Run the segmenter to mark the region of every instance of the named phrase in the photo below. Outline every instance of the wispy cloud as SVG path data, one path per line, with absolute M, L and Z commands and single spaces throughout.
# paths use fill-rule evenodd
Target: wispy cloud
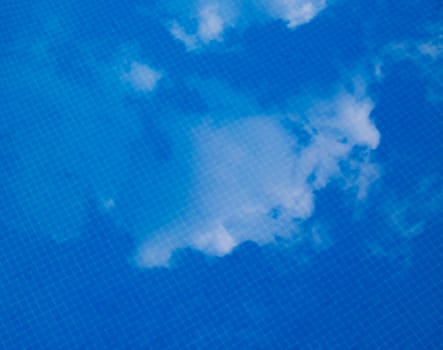
M 235 26 L 237 14 L 237 7 L 234 3 L 217 1 L 200 1 L 194 8 L 194 13 L 191 13 L 189 20 L 195 17 L 197 24 L 195 31 L 190 34 L 186 30 L 179 22 L 173 20 L 170 30 L 171 34 L 177 39 L 183 42 L 186 46 L 188 50 L 193 50 L 201 46 L 209 43 L 213 41 L 222 41 L 224 32 L 227 28 Z
M 441 176 L 436 175 L 434 176 L 428 176 L 423 178 L 418 185 L 411 189 L 410 193 L 405 197 L 401 199 L 396 198 L 388 203 L 385 208 L 386 213 L 388 218 L 388 222 L 394 230 L 404 238 L 409 238 L 414 237 L 422 233 L 426 228 L 426 226 L 435 216 L 440 214 L 443 209 L 443 187 L 441 184 Z
M 393 62 L 400 62 L 407 60 L 415 64 L 426 78 L 426 82 L 428 87 L 428 97 L 430 102 L 442 103 L 441 92 L 443 88 L 443 74 L 441 69 L 443 58 L 443 27 L 439 25 L 423 30 L 424 34 L 422 38 L 418 39 L 412 39 L 395 42 L 385 45 L 378 56 L 374 60 L 374 75 L 380 80 L 385 79 L 386 66 Z

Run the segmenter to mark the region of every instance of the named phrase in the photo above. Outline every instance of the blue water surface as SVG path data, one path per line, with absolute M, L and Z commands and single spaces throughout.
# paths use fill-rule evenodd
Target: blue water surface
M 443 200 L 443 7 L 440 1 L 400 1 L 332 0 L 313 19 L 291 29 L 283 17 L 271 16 L 253 1 L 245 2 L 238 15 L 217 38 L 190 48 L 170 33 L 171 22 L 178 21 L 191 33 L 197 27 L 199 6 L 224 6 L 222 12 L 239 5 L 229 1 L 129 1 L 112 3 L 103 1 L 2 1 L 0 16 L 0 348 L 9 349 L 439 349 L 443 347 L 443 237 L 441 233 Z M 344 177 L 329 175 L 327 186 L 312 186 L 321 175 L 317 170 L 307 180 L 314 196 L 315 207 L 307 217 L 296 216 L 287 223 L 298 227 L 290 238 L 276 231 L 271 243 L 249 233 L 228 251 L 221 254 L 216 245 L 204 248 L 190 243 L 194 226 L 229 212 L 230 218 L 238 211 L 240 227 L 243 223 L 242 199 L 223 185 L 228 177 L 242 179 L 249 166 L 228 158 L 226 167 L 212 168 L 199 158 L 206 150 L 219 163 L 230 154 L 224 147 L 243 130 L 240 122 L 251 116 L 271 116 L 272 122 L 289 117 L 286 126 L 299 140 L 299 147 L 309 147 L 322 128 L 305 129 L 303 120 L 313 118 L 309 107 L 346 92 L 372 104 L 370 118 L 381 136 L 377 147 L 358 144 L 350 154 L 336 163 Z M 169 263 L 145 263 L 137 257 L 152 237 L 159 237 L 159 250 L 172 245 Z M 353 166 L 367 162 L 375 165 L 377 176 L 369 177 L 370 185 L 359 198 L 352 175 L 361 173 Z M 259 185 L 278 177 L 281 169 L 270 169 L 272 176 L 251 160 L 252 177 Z M 260 188 L 246 183 L 248 197 L 261 206 Z M 277 136 L 271 127 L 263 142 L 272 145 Z M 282 215 L 278 204 L 269 213 L 277 222 Z M 220 180 L 206 187 L 206 173 Z M 261 231 L 260 223 L 245 229 Z M 252 155 L 258 160 L 263 155 L 247 149 Z M 194 141 L 201 131 L 204 142 Z M 249 143 L 246 135 L 238 144 Z

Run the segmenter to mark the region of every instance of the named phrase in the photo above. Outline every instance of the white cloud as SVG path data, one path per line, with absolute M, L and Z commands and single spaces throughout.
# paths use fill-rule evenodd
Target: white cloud
M 220 40 L 220 37 L 226 26 L 229 19 L 223 17 L 218 4 L 209 4 L 200 9 L 198 18 L 199 22 L 198 27 L 198 35 L 199 39 L 205 43 L 214 40 Z
M 292 29 L 296 27 L 309 22 L 320 12 L 326 8 L 326 0 L 274 0 L 270 1 L 258 0 L 250 0 L 237 3 L 234 1 L 210 0 L 201 0 L 193 6 L 191 12 L 186 15 L 179 21 L 173 21 L 169 29 L 174 38 L 184 43 L 188 50 L 193 50 L 215 41 L 222 41 L 224 33 L 227 29 L 234 27 L 240 24 L 250 23 L 263 18 L 280 19 L 287 23 L 288 28 Z M 188 24 L 197 21 L 197 26 L 191 33 L 186 30 L 183 24 Z
M 274 0 L 272 1 L 265 1 L 269 14 L 273 17 L 286 21 L 289 28 L 294 28 L 298 26 L 309 22 L 321 11 L 326 7 L 326 0 Z
M 369 116 L 372 108 L 370 100 L 344 95 L 331 102 L 323 103 L 307 112 L 308 121 L 303 122 L 303 128 L 310 133 L 311 141 L 305 145 L 298 139 L 298 135 L 285 126 L 284 119 L 276 116 L 251 117 L 219 124 L 209 121 L 195 128 L 191 137 L 195 150 L 191 196 L 186 210 L 173 222 L 153 232 L 145 232 L 146 239 L 139 249 L 136 259 L 141 266 L 167 265 L 174 250 L 179 248 L 190 247 L 211 255 L 222 256 L 232 251 L 237 245 L 249 240 L 261 244 L 273 243 L 276 236 L 290 237 L 296 234 L 298 228 L 296 222 L 311 218 L 315 209 L 315 193 L 335 179 L 346 178 L 348 186 L 357 187 L 360 197 L 366 192 L 370 182 L 376 178 L 364 175 L 369 172 L 370 162 L 356 162 L 351 155 L 357 145 L 367 154 L 378 146 L 380 135 Z M 344 161 L 355 171 L 350 175 L 343 173 L 341 165 Z M 301 118 L 293 117 L 291 122 L 301 122 Z M 355 172 L 363 175 L 355 177 Z
M 197 26 L 195 33 L 190 34 L 176 21 L 172 22 L 170 29 L 171 34 L 178 40 L 182 41 L 184 43 L 188 50 L 194 50 L 202 45 L 207 44 L 213 41 L 222 41 L 224 31 L 229 27 L 234 25 L 236 16 L 234 14 L 236 8 L 232 4 L 215 1 L 210 2 L 206 1 L 201 1 L 195 8 L 194 13 L 190 16 L 196 18 Z
M 121 75 L 121 79 L 131 85 L 131 87 L 137 91 L 144 92 L 152 92 L 163 75 L 145 64 L 137 62 L 132 62 L 129 67 Z
M 350 139 L 351 144 L 357 144 L 366 146 L 371 149 L 375 149 L 378 147 L 380 140 L 380 133 L 374 126 L 372 120 L 368 117 L 373 107 L 372 103 L 367 100 L 356 102 L 352 96 L 345 96 L 339 103 L 341 109 L 340 114 L 332 123 L 333 127 L 339 130 Z

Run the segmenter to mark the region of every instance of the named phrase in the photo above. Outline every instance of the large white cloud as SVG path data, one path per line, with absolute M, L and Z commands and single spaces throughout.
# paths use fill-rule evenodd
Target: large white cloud
M 380 135 L 370 117 L 372 105 L 368 99 L 362 99 L 349 95 L 342 95 L 329 102 L 321 103 L 307 112 L 304 121 L 298 116 L 286 118 L 275 116 L 263 116 L 244 118 L 223 123 L 207 122 L 195 128 L 190 136 L 195 149 L 195 155 L 192 172 L 193 178 L 188 208 L 170 223 L 155 231 L 145 233 L 146 238 L 140 247 L 136 259 L 141 266 L 167 265 L 174 250 L 179 248 L 190 247 L 212 255 L 222 256 L 230 252 L 238 245 L 248 240 L 263 244 L 273 242 L 276 236 L 290 237 L 297 231 L 295 220 L 305 220 L 313 215 L 315 207 L 315 193 L 335 179 L 342 179 L 345 187 L 349 187 L 349 182 L 356 187 L 360 198 L 376 175 L 367 176 L 368 170 L 376 171 L 366 156 L 363 161 L 356 160 L 352 155 L 357 146 L 366 155 L 378 147 Z M 303 132 L 311 134 L 309 142 L 299 139 L 299 135 L 288 127 L 288 123 L 301 123 Z M 342 169 L 345 163 L 355 171 L 350 175 Z M 360 176 L 354 177 L 356 171 Z
M 79 235 L 86 221 L 91 204 L 95 204 L 132 232 L 140 245 L 135 258 L 141 266 L 167 265 L 175 249 L 190 247 L 208 254 L 220 256 L 228 253 L 241 243 L 249 240 L 262 244 L 273 242 L 276 236 L 291 237 L 297 229 L 296 221 L 306 220 L 314 214 L 316 192 L 338 178 L 344 188 L 355 188 L 359 198 L 363 198 L 369 185 L 377 176 L 377 168 L 370 160 L 370 152 L 378 147 L 380 135 L 370 118 L 372 102 L 359 95 L 341 94 L 329 101 L 319 102 L 297 114 L 285 115 L 262 113 L 239 94 L 223 91 L 215 84 L 203 84 L 206 95 L 202 94 L 213 114 L 211 119 L 144 116 L 149 120 L 149 127 L 142 125 L 140 111 L 126 103 L 125 97 L 135 91 L 142 94 L 141 102 L 156 87 L 161 75 L 130 49 L 117 55 L 116 62 L 100 63 L 92 59 L 83 63 L 93 78 L 85 87 L 69 79 L 54 68 L 53 58 L 48 54 L 33 57 L 19 69 L 0 73 L 13 83 L 8 87 L 17 99 L 8 112 L 14 112 L 13 118 L 3 117 L 1 131 L 10 135 L 11 156 L 16 159 L 16 165 L 0 183 L 2 190 L 16 203 L 14 207 L 0 208 L 2 219 L 19 229 L 50 233 L 58 241 Z M 201 27 L 207 38 L 216 38 L 221 27 L 215 13 L 210 21 Z M 353 157 L 355 149 L 364 157 Z M 40 118 L 28 118 L 37 112 Z
M 184 43 L 188 50 L 193 50 L 213 41 L 221 41 L 226 30 L 242 24 L 249 23 L 262 18 L 278 19 L 282 20 L 287 24 L 288 28 L 293 28 L 309 22 L 321 11 L 326 8 L 326 0 L 250 0 L 241 2 L 237 2 L 230 0 L 202 0 L 193 2 L 191 7 L 180 11 L 179 20 L 174 20 L 170 26 L 170 32 L 177 39 Z M 177 4 L 177 7 L 182 8 L 182 5 Z
M 38 102 L 30 109 L 17 109 L 18 116 L 4 120 L 3 131 L 11 134 L 13 148 L 11 152 L 17 163 L 9 178 L 2 179 L 2 188 L 17 204 L 7 210 L 2 209 L 2 218 L 19 230 L 47 232 L 59 241 L 76 236 L 81 232 L 88 216 L 90 205 L 94 203 L 132 233 L 139 244 L 135 259 L 140 266 L 168 265 L 174 250 L 190 247 L 211 255 L 223 256 L 243 242 L 252 241 L 262 244 L 273 242 L 277 236 L 292 237 L 297 231 L 297 222 L 311 218 L 314 212 L 316 192 L 338 178 L 345 188 L 355 188 L 359 198 L 363 198 L 369 185 L 377 176 L 377 168 L 370 160 L 370 154 L 379 144 L 380 135 L 370 118 L 372 101 L 358 95 L 341 94 L 329 101 L 318 102 L 294 115 L 260 114 L 255 107 L 248 108 L 246 100 L 229 93 L 209 103 L 214 119 L 154 119 L 148 131 L 141 124 L 139 112 L 125 104 L 124 96 L 134 90 L 145 93 L 155 88 L 158 79 L 152 79 L 153 69 L 131 54 L 122 66 L 120 57 L 115 66 L 96 70 L 97 82 L 91 87 L 73 86 L 70 81 L 48 69 L 30 83 L 26 76 L 26 67 L 16 75 L 15 89 Z M 23 120 L 35 109 L 44 116 L 29 123 Z M 204 83 L 204 87 L 209 95 L 217 95 L 219 87 Z M 129 91 L 122 86 L 122 71 L 129 74 Z M 218 111 L 223 105 L 233 101 L 236 106 L 225 106 L 226 110 Z M 364 157 L 353 157 L 356 150 Z

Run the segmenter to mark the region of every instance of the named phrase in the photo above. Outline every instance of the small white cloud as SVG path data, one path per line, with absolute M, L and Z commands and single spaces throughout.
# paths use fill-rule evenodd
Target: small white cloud
M 195 32 L 190 34 L 177 21 L 173 21 L 169 30 L 173 37 L 182 42 L 186 47 L 190 51 L 215 41 L 222 41 L 225 30 L 229 27 L 233 26 L 235 21 L 236 16 L 234 15 L 235 9 L 231 4 L 216 1 L 210 2 L 205 1 L 200 3 L 196 6 L 195 13 L 189 17 L 195 17 L 197 21 L 197 28 Z
M 162 74 L 148 66 L 148 65 L 137 62 L 132 62 L 128 70 L 122 73 L 121 78 L 124 81 L 130 84 L 132 88 L 137 91 L 144 92 L 149 92 L 153 91 L 162 76 Z
M 326 7 L 326 0 L 271 0 L 273 1 L 266 2 L 269 13 L 272 17 L 278 18 L 286 21 L 289 28 L 294 28 L 310 21 L 321 11 Z

